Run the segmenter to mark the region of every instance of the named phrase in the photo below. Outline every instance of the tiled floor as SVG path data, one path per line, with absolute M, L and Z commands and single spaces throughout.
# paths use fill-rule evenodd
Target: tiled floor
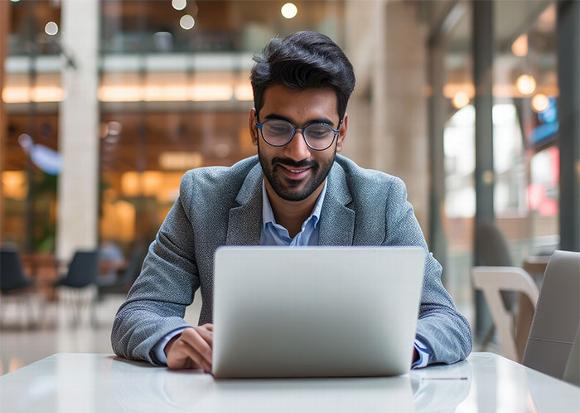
M 110 335 L 114 316 L 118 308 L 124 300 L 124 296 L 112 296 L 98 303 L 96 307 L 96 315 L 97 327 L 91 327 L 86 316 L 82 318 L 78 326 L 72 327 L 69 315 L 55 303 L 50 303 L 46 305 L 44 317 L 45 321 L 43 327 L 32 329 L 25 329 L 18 326 L 20 319 L 16 312 L 18 308 L 6 305 L 1 311 L 6 311 L 3 318 L 6 325 L 0 331 L 0 375 L 13 371 L 26 365 L 58 352 L 89 352 L 112 353 L 110 341 Z M 196 324 L 199 312 L 200 300 L 196 299 L 195 304 L 188 309 L 185 317 L 191 324 Z

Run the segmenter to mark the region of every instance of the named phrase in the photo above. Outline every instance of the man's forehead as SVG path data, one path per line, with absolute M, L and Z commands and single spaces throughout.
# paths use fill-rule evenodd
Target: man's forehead
M 300 116 L 323 116 L 333 118 L 338 118 L 337 107 L 337 100 L 335 91 L 330 88 L 319 88 L 297 89 L 289 88 L 282 85 L 272 85 L 266 89 L 263 99 L 263 104 L 260 113 L 261 117 L 275 111 L 277 114 L 279 111 L 290 112 L 295 115 Z

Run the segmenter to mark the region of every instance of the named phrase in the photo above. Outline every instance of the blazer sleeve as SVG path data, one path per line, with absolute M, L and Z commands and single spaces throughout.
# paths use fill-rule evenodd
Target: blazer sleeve
M 200 284 L 194 254 L 194 240 L 192 226 L 186 213 L 186 208 L 183 203 L 186 178 L 181 183 L 180 195 L 174 204 L 159 230 L 155 239 L 150 246 L 141 273 L 130 290 L 126 300 L 119 309 L 114 320 L 111 337 L 112 347 L 115 353 L 124 358 L 148 361 L 153 364 L 160 364 L 153 353 L 154 346 L 171 331 L 188 326 L 183 318 L 186 307 L 192 303 L 194 294 Z
M 458 312 L 451 297 L 442 284 L 441 278 L 442 267 L 429 251 L 422 232 L 411 206 L 407 199 L 407 193 L 403 181 L 398 178 L 394 177 L 389 189 L 386 204 L 386 235 L 383 245 L 390 246 L 422 246 L 426 252 L 426 257 L 423 289 L 421 299 L 416 337 L 427 346 L 430 354 L 429 364 L 438 363 L 445 363 L 450 364 L 465 359 L 471 351 L 472 345 L 472 338 L 470 326 L 465 317 Z

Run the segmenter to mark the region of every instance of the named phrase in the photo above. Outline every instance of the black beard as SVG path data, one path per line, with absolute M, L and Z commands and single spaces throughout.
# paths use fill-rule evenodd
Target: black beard
M 259 159 L 264 175 L 278 196 L 287 201 L 302 201 L 309 197 L 324 181 L 330 172 L 336 156 L 336 146 L 334 152 L 332 159 L 326 165 L 321 165 L 315 161 L 303 161 L 297 162 L 287 158 L 280 158 L 276 157 L 272 159 L 269 165 L 258 150 Z M 274 172 L 276 168 L 281 168 L 281 165 L 298 168 L 311 167 L 312 176 L 311 180 L 306 185 L 303 191 L 299 192 L 292 192 L 287 190 L 295 187 L 301 184 L 301 182 L 284 179 L 284 184 Z

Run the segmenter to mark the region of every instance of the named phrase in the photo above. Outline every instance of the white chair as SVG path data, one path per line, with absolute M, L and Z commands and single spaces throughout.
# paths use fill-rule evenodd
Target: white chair
M 521 293 L 527 297 L 535 310 L 539 295 L 538 288 L 529 274 L 521 268 L 515 267 L 474 267 L 472 270 L 472 277 L 475 288 L 482 290 L 489 307 L 496 328 L 501 354 L 506 357 L 515 361 L 520 361 L 521 357 L 518 351 L 516 341 L 516 334 L 514 322 L 514 314 L 509 311 L 505 308 L 501 293 L 508 291 Z

